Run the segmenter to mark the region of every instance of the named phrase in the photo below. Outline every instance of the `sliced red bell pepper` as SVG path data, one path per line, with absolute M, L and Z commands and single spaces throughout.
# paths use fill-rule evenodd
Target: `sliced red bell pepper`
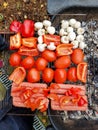
M 56 51 L 57 56 L 60 56 L 69 55 L 73 53 L 72 47 L 74 46 L 71 44 L 61 44 L 57 46 Z
M 83 97 L 82 97 L 81 96 L 78 102 L 78 106 L 83 106 L 88 103 L 87 102 Z
M 30 37 L 34 36 L 34 22 L 31 20 L 28 19 L 24 20 L 24 21 L 21 28 L 21 32 L 23 37 Z
M 31 56 L 38 56 L 39 54 L 39 50 L 38 52 L 37 48 L 29 48 L 22 46 L 21 46 L 18 51 L 18 52 L 20 55 Z
M 10 31 L 17 32 L 15 33 L 21 32 L 21 29 L 22 23 L 16 20 L 15 20 L 11 22 L 10 27 Z
M 55 45 L 59 45 L 60 43 L 60 36 L 56 35 L 52 35 L 46 34 L 47 35 L 43 35 L 43 39 L 44 43 L 49 44 L 51 43 L 49 42 L 54 42 Z
M 22 38 L 22 45 L 29 48 L 37 48 L 37 38 L 33 37 L 29 37 L 31 38 Z
M 26 70 L 22 67 L 17 67 L 11 74 L 9 77 L 9 80 L 11 80 L 17 84 L 19 84 L 25 79 L 26 75 Z
M 21 45 L 21 37 L 20 33 L 18 33 L 12 36 L 10 36 L 10 50 L 19 49 Z
M 47 97 L 52 100 L 59 101 L 59 96 L 58 98 L 57 94 L 52 94 L 50 93 Z

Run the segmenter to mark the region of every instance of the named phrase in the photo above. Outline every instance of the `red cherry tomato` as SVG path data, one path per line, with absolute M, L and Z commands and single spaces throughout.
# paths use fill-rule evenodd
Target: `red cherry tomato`
M 56 83 L 64 83 L 65 82 L 67 77 L 67 73 L 65 69 L 56 69 L 54 73 L 54 79 Z
M 45 68 L 42 74 L 42 79 L 47 83 L 52 82 L 54 75 L 54 71 L 50 68 Z
M 38 71 L 39 70 L 44 70 L 46 67 L 48 63 L 44 58 L 40 57 L 36 60 L 35 65 Z
M 69 81 L 76 82 L 77 80 L 77 68 L 75 67 L 71 67 L 67 72 L 67 78 Z
M 42 52 L 42 57 L 46 59 L 47 61 L 52 62 L 56 60 L 56 56 L 55 52 L 54 52 L 50 50 L 44 50 L 46 51 Z
M 27 81 L 32 83 L 40 81 L 40 72 L 35 68 L 33 68 L 29 70 L 27 76 Z
M 71 57 L 73 63 L 78 64 L 82 62 L 83 62 L 84 56 L 84 54 L 82 50 L 78 48 L 76 49 L 74 49 L 72 54 Z
M 21 63 L 21 67 L 22 66 L 26 69 L 31 69 L 33 67 L 34 63 L 35 62 L 33 57 L 29 56 L 25 58 L 24 58 Z
M 71 60 L 69 56 L 63 56 L 59 58 L 55 61 L 54 66 L 59 69 L 63 69 L 69 67 L 71 63 Z
M 21 57 L 18 53 L 14 53 L 10 55 L 9 62 L 11 66 L 19 66 L 22 58 Z

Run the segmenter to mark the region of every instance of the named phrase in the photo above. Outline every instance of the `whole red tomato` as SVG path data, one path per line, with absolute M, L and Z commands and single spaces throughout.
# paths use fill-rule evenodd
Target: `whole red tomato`
M 38 71 L 39 70 L 44 70 L 46 67 L 48 63 L 44 58 L 40 57 L 36 60 L 35 65 Z
M 69 81 L 76 82 L 77 80 L 77 68 L 75 67 L 71 67 L 67 72 L 67 78 Z
M 50 68 L 45 68 L 42 74 L 42 79 L 47 83 L 52 82 L 54 75 L 54 71 Z
M 21 67 L 22 66 L 26 69 L 31 69 L 33 67 L 34 63 L 35 62 L 33 57 L 29 56 L 25 58 L 24 58 L 21 63 Z
M 27 20 L 29 19 L 25 20 L 24 21 L 21 28 L 21 32 L 23 37 L 30 37 L 34 36 L 34 22 L 31 20 Z
M 65 69 L 56 69 L 54 73 L 54 79 L 56 83 L 64 83 L 66 81 L 67 77 L 67 73 Z
M 59 69 L 63 69 L 69 67 L 71 63 L 71 61 L 70 56 L 63 56 L 59 58 L 55 61 L 54 66 Z
M 47 61 L 52 62 L 56 60 L 56 56 L 55 52 L 54 52 L 50 50 L 44 50 L 46 51 L 42 52 L 42 57 L 46 59 Z
M 9 62 L 11 66 L 19 66 L 22 58 L 21 57 L 18 53 L 14 53 L 10 55 Z
M 40 72 L 35 68 L 33 68 L 29 70 L 27 76 L 27 81 L 32 83 L 40 81 Z
M 84 53 L 81 49 L 77 48 L 75 49 L 74 49 L 72 54 L 71 57 L 73 63 L 78 64 L 82 62 L 83 62 L 84 57 Z

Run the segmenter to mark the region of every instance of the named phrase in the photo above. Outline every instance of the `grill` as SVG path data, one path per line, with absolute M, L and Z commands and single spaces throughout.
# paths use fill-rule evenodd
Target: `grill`
M 88 47 L 84 50 L 86 56 L 85 59 L 87 61 L 88 65 L 88 71 L 86 87 L 87 92 L 86 94 L 88 98 L 88 110 L 84 112 L 78 111 L 69 111 L 71 112 L 63 111 L 56 111 L 50 110 L 48 111 L 50 119 L 56 130 L 62 130 L 64 129 L 77 130 L 92 129 L 97 130 L 98 128 L 98 124 L 97 126 L 98 120 L 98 21 L 97 16 L 93 17 L 92 15 L 88 14 L 66 14 L 66 11 L 65 13 L 64 10 L 60 14 L 53 16 L 52 20 L 53 24 L 56 28 L 58 30 L 59 30 L 60 26 L 60 21 L 63 20 L 67 20 L 71 18 L 74 18 L 80 21 L 81 21 L 83 29 L 84 27 L 86 31 L 84 35 L 85 39 L 85 41 Z M 75 84 L 80 84 L 84 85 L 80 82 L 79 82 Z M 58 31 L 57 30 L 57 32 L 58 35 Z

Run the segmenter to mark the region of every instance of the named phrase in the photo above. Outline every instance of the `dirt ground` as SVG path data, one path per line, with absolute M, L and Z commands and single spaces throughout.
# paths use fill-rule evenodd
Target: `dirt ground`
M 0 0 L 0 31 L 9 31 L 9 26 L 11 22 L 12 21 L 16 19 L 22 21 L 24 21 L 24 19 L 31 19 L 35 21 L 42 21 L 44 19 L 49 19 L 46 9 L 47 5 L 47 0 Z M 24 2 L 24 1 L 28 1 L 29 2 Z

